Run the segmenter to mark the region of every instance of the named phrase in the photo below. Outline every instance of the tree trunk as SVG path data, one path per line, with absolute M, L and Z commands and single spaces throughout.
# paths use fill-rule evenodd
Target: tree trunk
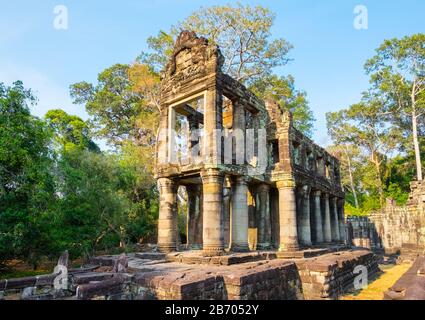
M 423 180 L 421 162 L 421 158 L 419 144 L 418 138 L 417 121 L 416 111 L 414 106 L 413 105 L 412 112 L 412 132 L 414 148 L 416 165 L 417 177 L 418 182 Z M 412 103 L 414 103 L 414 97 L 412 97 Z
M 349 171 L 350 187 L 354 198 L 355 206 L 357 209 L 359 206 L 357 195 L 357 193 L 355 189 L 353 176 L 351 166 L 351 161 L 350 157 L 348 153 L 347 147 L 348 146 L 344 145 L 344 150 L 347 158 L 348 170 Z
M 376 152 L 372 152 L 371 156 L 373 164 L 375 165 L 376 173 L 377 175 L 378 191 L 380 199 L 380 203 L 382 207 L 384 203 L 384 195 L 382 181 L 381 172 L 381 168 L 380 166 L 381 164 L 379 160 L 379 156 Z

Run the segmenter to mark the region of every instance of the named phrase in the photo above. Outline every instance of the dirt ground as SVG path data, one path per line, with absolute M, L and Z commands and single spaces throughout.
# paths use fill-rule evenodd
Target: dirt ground
M 408 263 L 397 265 L 380 265 L 381 270 L 384 272 L 381 276 L 371 283 L 364 289 L 355 293 L 344 296 L 341 300 L 383 300 L 384 292 L 388 290 L 412 265 Z

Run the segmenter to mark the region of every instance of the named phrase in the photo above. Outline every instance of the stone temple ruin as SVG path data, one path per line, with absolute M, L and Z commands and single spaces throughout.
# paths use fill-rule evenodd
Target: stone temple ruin
M 173 54 L 164 72 L 161 87 L 161 109 L 159 133 L 157 143 L 156 175 L 160 196 L 157 245 L 140 246 L 140 252 L 93 257 L 79 269 L 68 268 L 67 259 L 60 259 L 61 271 L 42 276 L 0 280 L 0 299 L 25 299 L 30 300 L 53 299 L 209 299 L 220 300 L 275 299 L 336 299 L 353 288 L 358 266 L 363 266 L 369 280 L 379 273 L 377 256 L 369 250 L 347 247 L 347 235 L 344 214 L 344 193 L 341 187 L 339 161 L 293 127 L 291 114 L 272 101 L 263 102 L 237 81 L 222 71 L 223 58 L 218 47 L 191 32 L 183 31 L 177 39 Z M 185 187 L 187 195 L 187 238 L 185 243 L 178 233 L 178 187 Z
M 413 258 L 418 255 L 425 255 L 425 182 L 414 181 L 410 183 L 411 191 L 406 206 L 398 206 L 393 199 L 387 199 L 386 205 L 381 209 L 371 213 L 366 217 L 350 217 L 347 219 L 348 225 L 347 229 L 349 243 L 356 246 L 371 249 L 375 251 L 382 251 L 388 254 L 400 253 L 403 256 Z
M 218 47 L 190 32 L 182 32 L 177 40 L 172 57 L 166 68 L 162 82 L 161 116 L 160 121 L 161 138 L 159 143 L 156 175 L 160 192 L 160 207 L 158 229 L 158 249 L 168 253 L 178 248 L 177 215 L 177 186 L 185 186 L 188 194 L 188 224 L 187 247 L 192 248 L 202 248 L 204 256 L 222 255 L 225 250 L 236 252 L 252 250 L 277 249 L 282 252 L 296 252 L 303 248 L 326 244 L 345 243 L 344 206 L 344 194 L 340 184 L 339 161 L 293 127 L 291 114 L 272 101 L 261 101 L 241 84 L 222 72 L 223 58 Z M 256 229 L 256 249 L 248 240 L 248 229 Z M 179 134 L 179 128 L 184 128 L 186 135 Z M 200 139 L 195 133 L 202 131 Z

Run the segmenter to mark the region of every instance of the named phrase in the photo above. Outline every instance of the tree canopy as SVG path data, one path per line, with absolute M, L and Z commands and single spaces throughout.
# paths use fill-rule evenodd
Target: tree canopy
M 348 213 L 367 213 L 382 206 L 386 197 L 394 198 L 401 205 L 407 200 L 409 189 L 409 182 L 414 179 L 422 180 L 423 152 L 424 121 L 425 95 L 425 34 L 416 34 L 399 39 L 385 40 L 373 57 L 365 63 L 365 73 L 370 76 L 370 88 L 363 94 L 360 102 L 340 111 L 327 113 L 328 132 L 335 144 L 328 149 L 339 154 L 343 164 L 343 182 L 348 192 Z
M 190 30 L 218 45 L 225 58 L 223 71 L 246 85 L 262 99 L 274 98 L 281 104 L 283 109 L 290 110 L 294 113 L 294 123 L 297 129 L 310 136 L 312 135 L 314 119 L 313 113 L 309 105 L 306 92 L 295 89 L 295 79 L 291 76 L 280 76 L 275 73 L 276 67 L 285 66 L 290 60 L 289 53 L 293 46 L 284 39 L 272 37 L 271 31 L 275 17 L 275 13 L 261 6 L 252 6 L 239 3 L 235 5 L 218 5 L 199 9 L 195 11 L 185 19 L 179 22 L 168 31 L 161 30 L 156 36 L 149 37 L 147 42 L 150 50 L 142 53 L 138 58 L 139 62 L 146 65 L 159 74 L 164 68 L 173 51 L 174 41 L 182 30 Z

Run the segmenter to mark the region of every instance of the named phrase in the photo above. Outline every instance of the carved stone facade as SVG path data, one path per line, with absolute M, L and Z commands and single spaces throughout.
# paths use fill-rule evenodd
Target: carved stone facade
M 412 181 L 411 184 L 411 191 L 408 202 L 405 206 L 397 206 L 393 200 L 388 199 L 384 208 L 378 211 L 372 213 L 367 217 L 347 217 L 349 238 L 352 245 L 374 249 L 381 249 L 388 253 L 390 253 L 414 251 L 418 253 L 425 253 L 425 182 Z
M 158 227 L 158 249 L 166 252 L 178 250 L 177 221 L 177 191 L 179 186 L 185 186 L 188 196 L 188 227 L 187 244 L 189 248 L 202 248 L 205 256 L 220 255 L 227 250 L 236 251 L 246 251 L 250 249 L 270 249 L 275 248 L 285 252 L 291 252 L 313 246 L 321 246 L 332 243 L 342 243 L 346 240 L 344 220 L 344 194 L 340 184 L 339 161 L 293 127 L 291 113 L 282 111 L 282 107 L 273 101 L 263 102 L 238 82 L 222 72 L 223 58 L 218 47 L 209 43 L 206 39 L 197 37 L 193 32 L 183 31 L 177 39 L 173 55 L 164 71 L 161 86 L 161 113 L 157 154 L 156 170 L 161 200 Z M 256 236 L 256 248 L 249 242 L 249 234 L 254 229 Z

